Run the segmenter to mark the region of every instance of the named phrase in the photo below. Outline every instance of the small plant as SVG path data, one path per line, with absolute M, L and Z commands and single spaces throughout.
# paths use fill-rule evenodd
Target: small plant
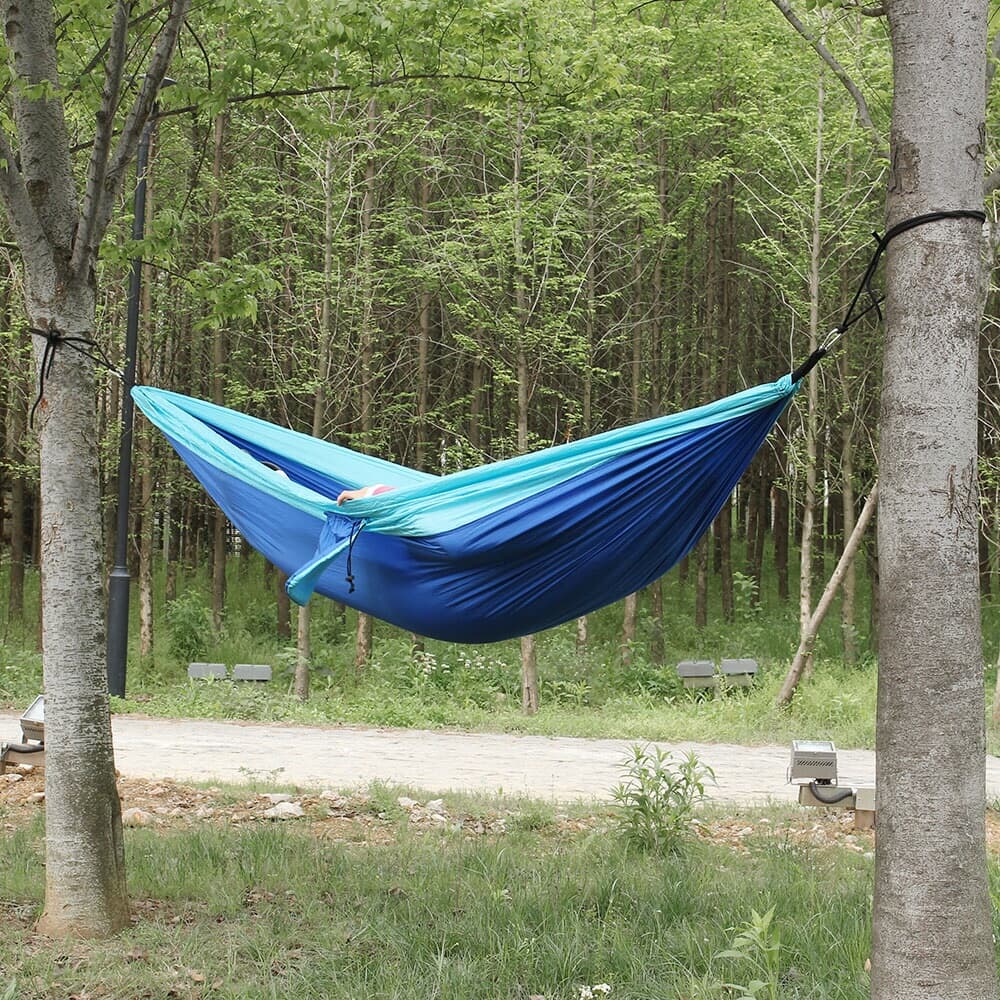
M 169 646 L 171 654 L 182 663 L 196 661 L 204 656 L 212 641 L 212 623 L 209 609 L 197 591 L 191 588 L 168 604 L 166 611 L 166 618 L 169 631 Z
M 689 830 L 691 816 L 695 806 L 705 798 L 705 781 L 715 779 L 714 770 L 700 762 L 693 752 L 681 758 L 659 748 L 634 745 L 623 762 L 624 780 L 614 789 L 613 797 L 616 804 L 618 829 L 628 843 L 642 850 L 659 853 L 668 853 L 678 850 Z
M 755 910 L 751 910 L 751 919 L 741 926 L 732 929 L 736 934 L 729 948 L 719 953 L 715 958 L 736 960 L 748 967 L 753 978 L 745 984 L 725 983 L 724 987 L 732 991 L 734 1000 L 777 1000 L 779 987 L 780 933 L 773 921 L 774 906 L 761 915 Z

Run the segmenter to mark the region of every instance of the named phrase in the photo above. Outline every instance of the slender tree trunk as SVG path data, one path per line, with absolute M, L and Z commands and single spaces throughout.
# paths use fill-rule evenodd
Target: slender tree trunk
M 530 377 L 526 341 L 529 317 L 527 278 L 525 271 L 525 254 L 523 229 L 522 174 L 525 123 L 523 101 L 519 98 L 516 106 L 513 157 L 514 223 L 513 248 L 515 271 L 514 280 L 515 309 L 519 327 L 516 366 L 517 388 L 517 431 L 518 451 L 523 454 L 528 450 L 528 428 L 530 393 Z M 531 634 L 521 637 L 522 707 L 524 713 L 530 715 L 536 713 L 540 705 L 535 637 Z
M 786 470 L 782 469 L 779 474 L 781 478 L 775 484 L 773 489 L 774 501 L 774 557 L 779 601 L 787 603 L 790 597 L 789 578 L 789 555 L 788 551 L 789 535 L 789 502 L 788 493 L 784 480 Z M 784 448 L 781 453 L 784 459 Z
M 310 629 L 311 611 L 309 603 L 298 607 L 297 622 L 297 647 L 296 664 L 294 680 L 294 695 L 300 701 L 307 701 L 309 696 L 311 652 Z
M 997 978 L 985 850 L 984 691 L 977 557 L 977 360 L 984 282 L 980 223 L 971 219 L 939 220 L 905 233 L 889 243 L 886 268 L 887 316 L 880 430 L 880 511 L 878 529 L 881 587 L 877 737 L 878 838 L 876 843 L 871 1000 L 996 1000 Z M 892 179 L 888 193 L 887 222 L 890 226 L 938 208 L 982 208 L 987 22 L 986 2 L 909 4 L 894 0 L 887 5 L 893 50 Z
M 800 642 L 805 639 L 811 617 L 817 471 L 817 445 L 819 392 L 817 371 L 813 369 L 807 377 L 807 410 L 805 426 L 806 461 L 800 544 L 800 577 L 799 582 Z M 821 67 L 818 80 L 814 190 L 809 280 L 810 312 L 809 339 L 809 354 L 818 347 L 821 243 L 821 229 L 823 202 L 823 152 L 825 97 L 825 74 Z M 813 669 L 811 652 L 807 655 L 804 669 L 807 675 Z
M 843 650 L 843 658 L 846 665 L 853 666 L 857 661 L 858 656 L 856 630 L 855 611 L 857 581 L 856 576 L 856 563 L 852 561 L 845 574 L 842 588 L 841 611 L 841 627 Z M 853 437 L 849 427 L 845 427 L 841 459 L 842 495 L 841 493 L 843 529 L 845 539 L 849 538 L 853 532 L 856 521 L 855 512 L 855 498 L 853 476 Z
M 225 113 L 215 117 L 214 130 L 213 181 L 210 205 L 211 260 L 219 263 L 223 257 L 223 234 L 221 218 L 221 189 L 223 173 L 224 146 L 227 121 Z M 213 621 L 216 631 L 221 630 L 226 597 L 227 519 L 221 509 L 216 508 L 213 515 L 212 584 L 212 605 Z M 212 389 L 213 401 L 218 405 L 223 405 L 223 367 L 226 357 L 225 339 L 222 327 L 215 329 L 212 342 L 213 354 Z
M 878 487 L 876 483 L 869 496 L 846 544 L 837 565 L 801 638 L 799 646 L 776 701 L 777 706 L 787 705 L 791 700 L 804 670 L 820 627 L 855 557 L 862 538 L 875 511 L 877 503 Z
M 373 369 L 375 344 L 374 289 L 374 255 L 372 243 L 372 224 L 375 206 L 377 167 L 375 149 L 377 138 L 378 106 L 373 96 L 367 103 L 367 120 L 370 148 L 366 162 L 360 215 L 359 250 L 359 266 L 362 286 L 361 290 L 362 310 L 359 352 L 360 371 L 359 376 L 360 410 L 359 425 L 364 446 L 371 447 L 371 436 L 373 428 Z M 372 657 L 373 624 L 369 615 L 359 611 L 356 634 L 355 667 L 360 672 Z
M 25 465 L 26 400 L 22 390 L 22 379 L 15 377 L 11 382 L 9 397 L 9 433 L 11 462 L 16 467 L 11 478 L 10 538 L 11 542 L 10 556 L 11 560 L 8 608 L 11 621 L 21 621 L 23 617 L 26 549 L 25 545 L 26 487 Z
M 274 572 L 273 564 L 267 563 L 265 567 L 265 577 L 269 579 L 274 588 L 276 604 L 276 633 L 278 637 L 287 640 L 291 638 L 291 603 L 285 588 L 288 578 L 286 574 L 280 571 Z M 267 572 L 269 566 L 272 571 L 269 576 Z
M 136 449 L 136 463 L 139 479 L 139 564 L 138 571 L 139 611 L 139 652 L 141 657 L 150 657 L 153 652 L 154 629 L 153 573 L 155 514 L 153 507 L 153 441 L 149 424 L 145 421 L 142 426 L 134 429 L 133 436 Z M 152 366 L 152 340 L 150 333 L 152 310 L 152 276 L 150 267 L 143 265 L 143 277 L 140 322 L 141 344 L 138 355 L 146 374 L 140 381 L 148 383 Z M 154 190 L 152 169 L 146 171 L 145 232 L 151 232 L 151 222 L 154 212 Z M 151 137 L 148 164 L 153 165 L 156 150 L 155 137 Z
M 698 542 L 694 552 L 696 567 L 696 587 L 695 624 L 697 628 L 707 627 L 708 617 L 709 536 L 707 532 Z

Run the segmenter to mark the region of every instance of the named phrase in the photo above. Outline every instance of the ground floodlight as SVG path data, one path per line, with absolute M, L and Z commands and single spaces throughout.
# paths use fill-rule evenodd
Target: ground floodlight
M 833 785 L 837 784 L 837 752 L 833 742 L 820 740 L 792 740 L 791 755 L 788 777 L 789 783 L 811 783 Z
M 44 695 L 38 695 L 21 716 L 20 721 L 23 739 L 44 742 Z
M 30 764 L 34 766 L 44 766 L 44 696 L 38 695 L 20 717 L 23 743 L 0 742 L 0 774 L 4 773 L 7 767 L 22 764 Z

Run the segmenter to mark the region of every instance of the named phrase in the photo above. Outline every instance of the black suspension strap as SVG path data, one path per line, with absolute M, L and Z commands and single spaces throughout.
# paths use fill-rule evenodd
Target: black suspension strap
M 90 359 L 97 365 L 107 370 L 120 379 L 124 378 L 123 373 L 113 365 L 99 344 L 91 338 L 66 334 L 53 327 L 46 329 L 30 328 L 31 335 L 43 338 L 46 342 L 39 370 L 38 393 L 30 412 L 29 426 L 33 427 L 35 413 L 44 395 L 45 382 L 51 373 L 58 347 L 65 346 Z
M 347 553 L 346 578 L 345 578 L 349 585 L 349 593 L 354 593 L 355 589 L 355 584 L 352 569 L 352 558 L 354 545 L 366 523 L 363 519 L 358 521 L 352 526 Z
M 883 320 L 880 306 L 885 297 L 872 287 L 872 282 L 882 256 L 889 244 L 896 236 L 928 223 L 948 219 L 974 219 L 982 225 L 986 222 L 986 214 L 978 210 L 951 210 L 925 213 L 903 221 L 890 228 L 884 235 L 872 234 L 876 242 L 876 248 L 843 319 L 827 336 L 826 340 L 790 375 L 793 383 L 800 381 L 828 354 L 848 329 L 873 310 L 878 319 Z M 859 302 L 866 295 L 870 303 L 856 313 Z

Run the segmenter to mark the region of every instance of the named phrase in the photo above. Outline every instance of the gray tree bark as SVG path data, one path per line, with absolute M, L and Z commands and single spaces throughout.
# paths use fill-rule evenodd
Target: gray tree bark
M 38 930 L 56 936 L 101 937 L 128 924 L 120 803 L 116 788 L 105 665 L 102 572 L 102 530 L 97 457 L 97 418 L 92 361 L 56 339 L 40 405 L 42 581 L 44 676 L 46 699 L 46 904 Z M 59 80 L 53 5 L 44 0 L 28 3 L 0 0 L 0 11 L 11 72 L 14 138 L 0 126 L 0 196 L 22 255 L 26 277 L 25 306 L 35 337 L 36 364 L 41 365 L 46 342 L 42 336 L 92 338 L 95 330 L 96 256 L 122 189 L 124 176 L 168 65 L 188 1 L 180 0 L 165 7 L 166 19 L 147 66 L 132 107 L 121 119 L 118 115 L 126 57 L 129 5 L 117 3 L 104 56 L 104 81 L 81 199 L 76 186 Z
M 878 537 L 881 578 L 880 662 L 877 719 L 878 827 L 873 920 L 872 999 L 880 1000 L 990 1000 L 998 995 L 984 841 L 984 692 L 977 571 L 977 371 L 981 300 L 981 226 L 971 218 L 933 222 L 896 237 L 887 251 L 887 326 L 880 433 L 880 511 Z M 985 1 L 915 3 L 887 1 L 894 60 L 894 100 L 891 141 L 892 170 L 887 208 L 889 226 L 931 210 L 982 208 L 987 6 Z

